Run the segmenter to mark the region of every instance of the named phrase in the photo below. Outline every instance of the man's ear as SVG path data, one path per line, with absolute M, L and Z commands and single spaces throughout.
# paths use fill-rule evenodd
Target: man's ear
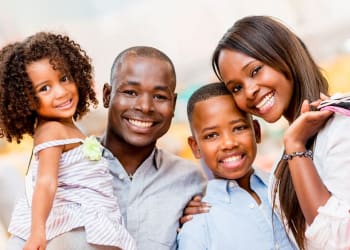
M 195 136 L 189 136 L 187 142 L 188 140 L 188 145 L 189 145 L 192 151 L 192 152 L 196 159 L 200 159 L 201 157 L 200 150 L 196 141 L 194 137 Z
M 111 94 L 111 90 L 112 88 L 110 84 L 106 83 L 105 83 L 103 87 L 103 106 L 106 108 L 110 107 L 109 106 L 110 98 Z
M 253 126 L 255 134 L 256 142 L 256 143 L 260 143 L 261 141 L 261 130 L 260 125 L 258 121 L 254 119 L 252 122 L 253 122 Z
M 175 115 L 175 110 L 177 99 L 177 93 L 174 93 L 174 97 L 173 110 L 173 118 Z

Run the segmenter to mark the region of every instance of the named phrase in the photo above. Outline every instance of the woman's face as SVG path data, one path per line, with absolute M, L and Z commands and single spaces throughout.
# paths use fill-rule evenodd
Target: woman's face
M 262 118 L 266 121 L 272 123 L 280 119 L 286 112 L 289 106 L 293 93 L 293 83 L 280 72 L 258 60 L 240 52 L 223 48 L 219 54 L 218 63 L 220 74 L 226 86 L 233 96 L 235 101 L 240 109 Z

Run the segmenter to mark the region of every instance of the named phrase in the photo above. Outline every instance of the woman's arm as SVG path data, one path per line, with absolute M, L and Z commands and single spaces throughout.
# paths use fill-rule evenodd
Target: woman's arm
M 318 174 L 312 159 L 308 157 L 294 157 L 288 161 L 288 163 L 294 187 L 302 210 L 307 223 L 310 225 L 313 221 L 317 214 L 317 209 L 321 206 L 325 204 L 331 195 Z M 290 126 L 286 131 L 284 137 L 284 143 L 286 154 L 291 154 L 294 152 L 306 152 L 306 143 L 308 139 L 316 134 L 323 126 L 332 114 L 330 111 L 309 111 L 309 103 L 305 101 L 302 108 L 302 113 Z

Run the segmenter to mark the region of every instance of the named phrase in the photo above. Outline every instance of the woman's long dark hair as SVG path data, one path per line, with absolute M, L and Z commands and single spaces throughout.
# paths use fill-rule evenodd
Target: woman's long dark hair
M 219 42 L 213 54 L 212 60 L 212 64 L 214 71 L 220 80 L 222 80 L 218 63 L 220 52 L 224 49 L 234 50 L 243 53 L 260 61 L 266 64 L 285 75 L 286 78 L 293 82 L 293 97 L 285 114 L 288 114 L 287 120 L 291 123 L 300 115 L 302 102 L 306 99 L 311 101 L 319 99 L 320 92 L 328 93 L 328 83 L 313 59 L 305 45 L 299 38 L 284 25 L 273 18 L 266 16 L 248 16 L 237 21 L 225 34 Z M 288 162 L 281 160 L 276 169 L 275 173 L 276 180 L 274 184 L 273 199 L 273 205 L 275 208 L 276 196 L 278 195 L 283 218 L 286 222 L 288 228 L 293 234 L 299 247 L 304 250 L 306 222 L 299 204 L 288 166 Z M 309 148 L 313 146 L 314 137 L 305 145 Z

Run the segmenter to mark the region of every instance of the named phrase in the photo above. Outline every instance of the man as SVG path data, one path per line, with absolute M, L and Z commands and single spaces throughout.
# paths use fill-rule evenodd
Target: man
M 176 102 L 176 77 L 174 67 L 170 59 L 163 53 L 155 48 L 147 47 L 132 47 L 122 52 L 114 61 L 111 72 L 111 84 L 105 84 L 103 90 L 103 99 L 104 107 L 109 109 L 107 127 L 101 142 L 107 149 L 104 155 L 110 159 L 111 172 L 114 176 L 114 185 L 119 201 L 121 211 L 127 228 L 136 241 L 138 249 L 152 250 L 171 249 L 176 249 L 176 237 L 179 219 L 187 202 L 195 195 L 202 192 L 206 181 L 200 168 L 189 161 L 180 158 L 156 147 L 157 140 L 167 132 L 171 124 Z

